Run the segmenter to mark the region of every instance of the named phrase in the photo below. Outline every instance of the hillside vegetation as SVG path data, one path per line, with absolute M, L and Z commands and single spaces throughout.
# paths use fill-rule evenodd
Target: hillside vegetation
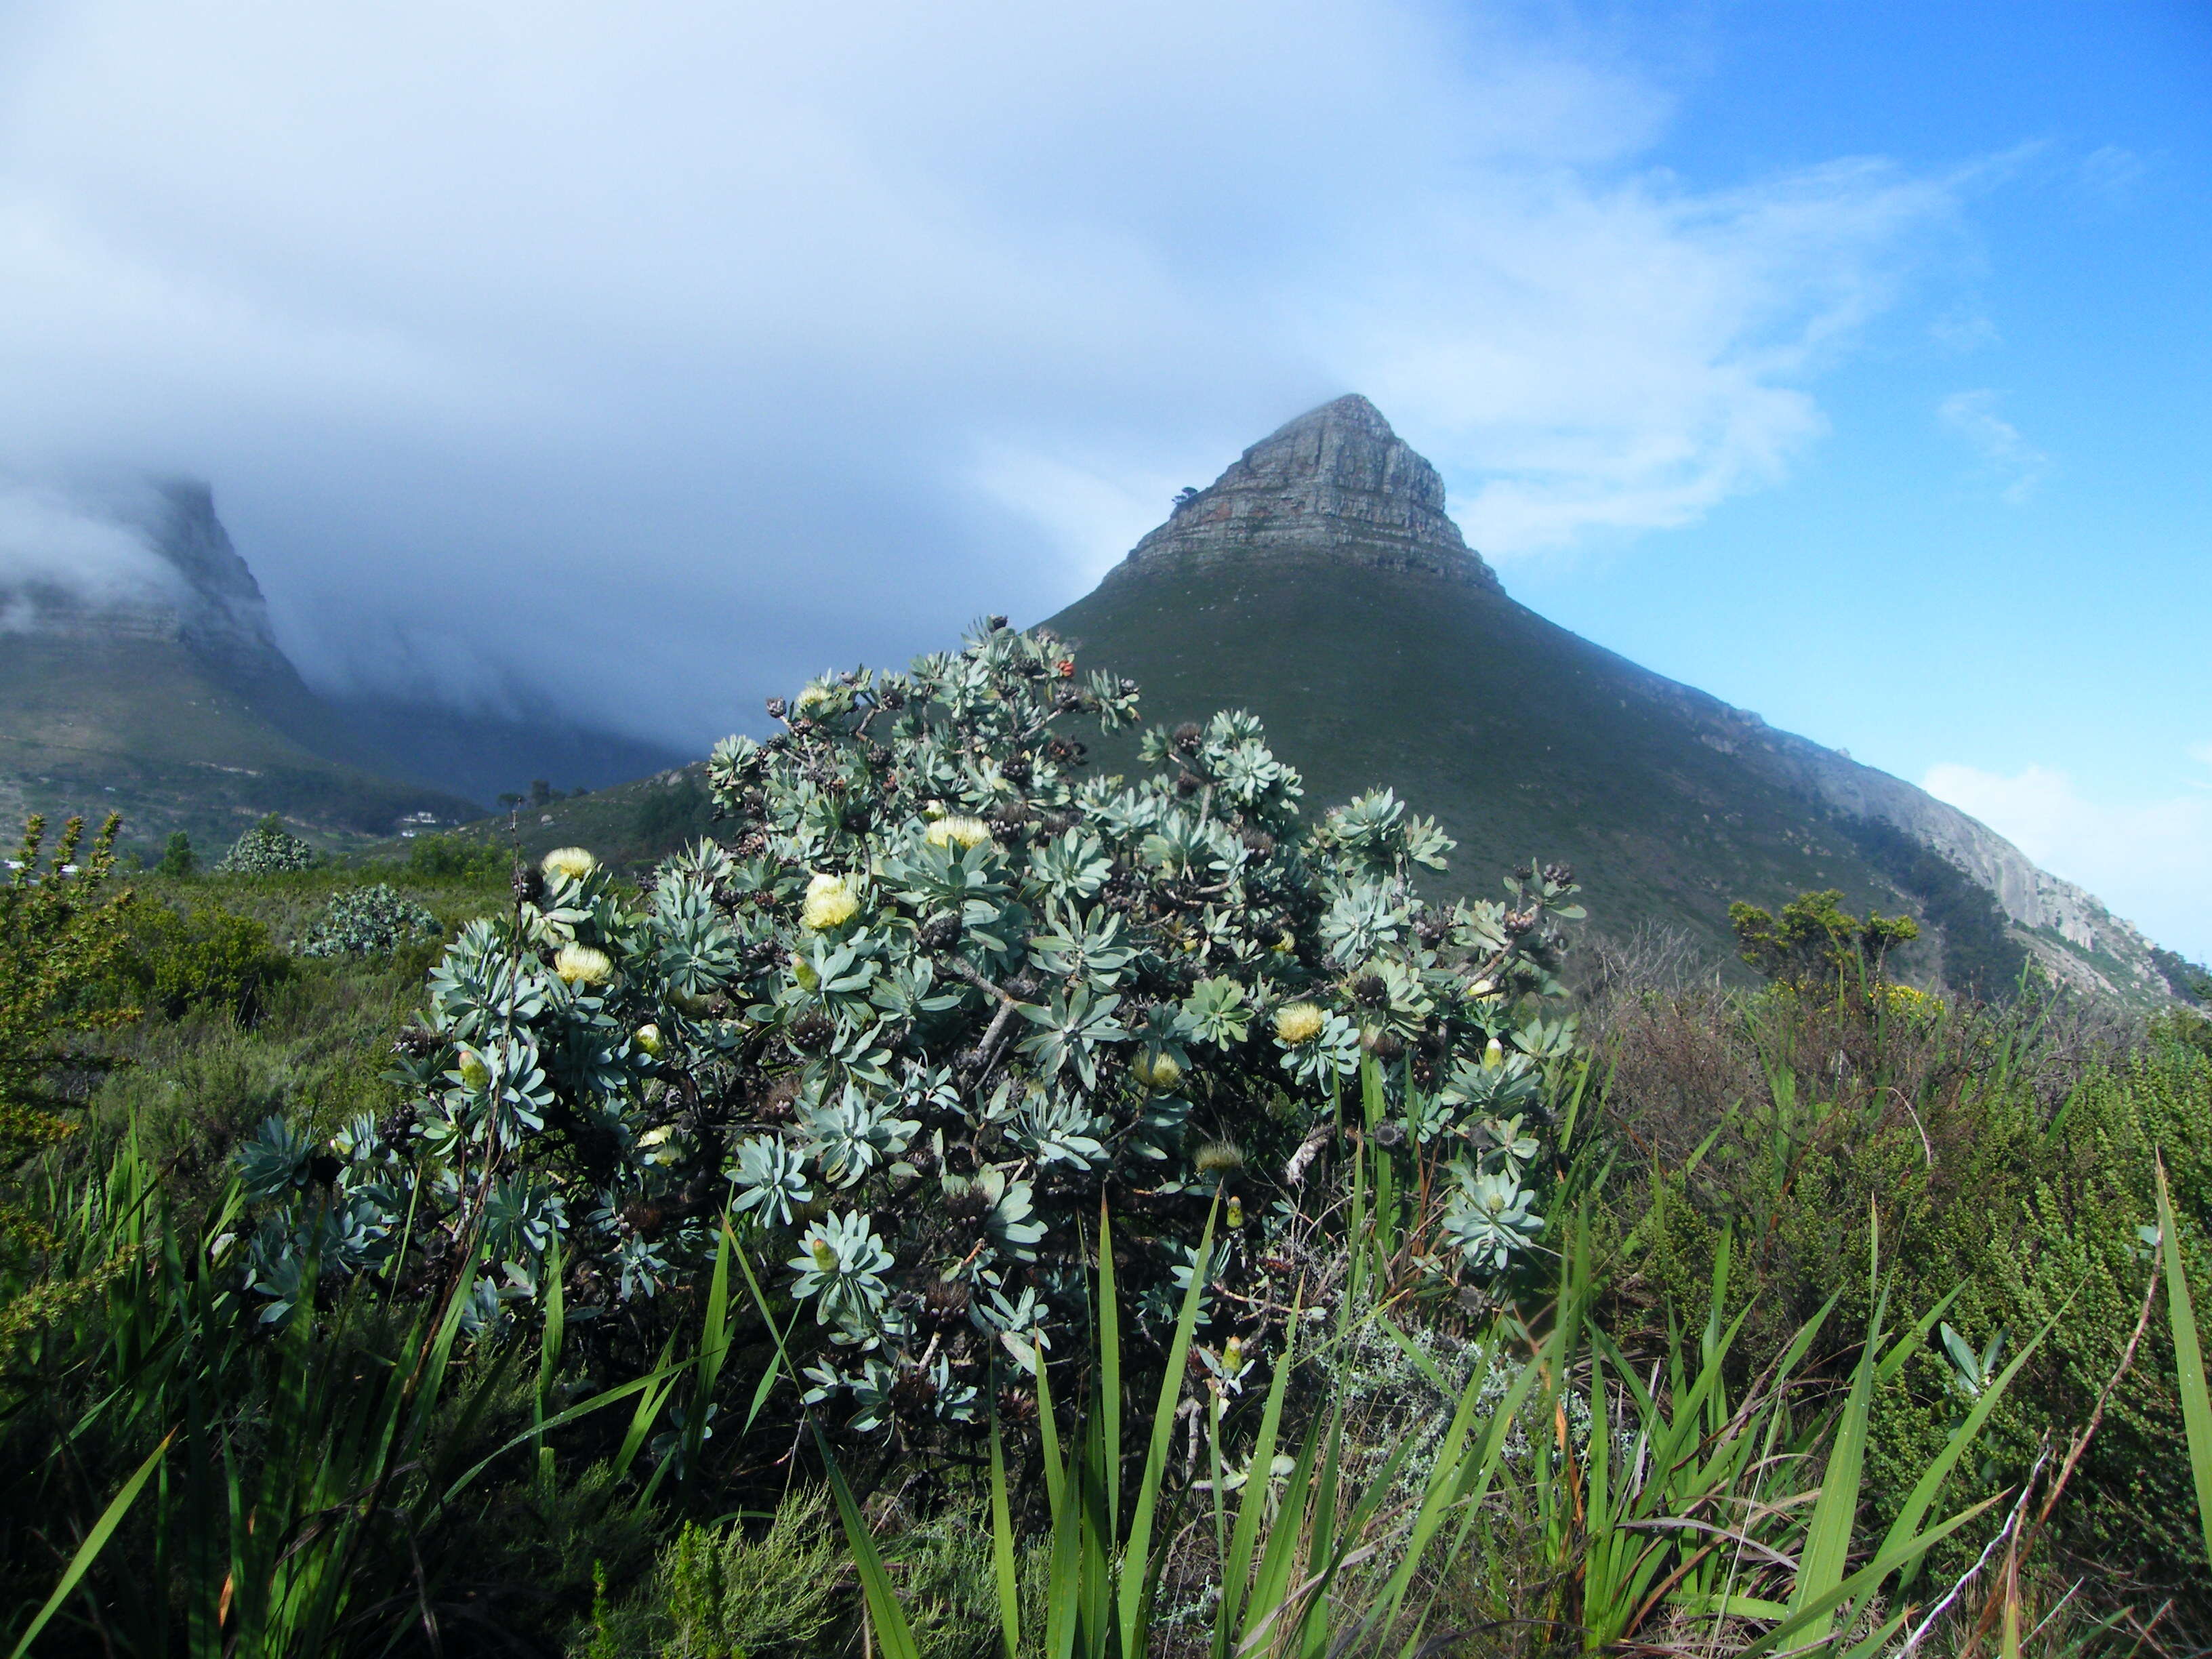
M 1616 884 L 1532 846 L 1450 897 L 1466 851 L 1395 797 L 1329 798 L 1245 715 L 1127 728 L 1135 688 L 1079 670 L 1059 641 L 989 626 L 908 676 L 831 676 L 780 706 L 775 738 L 724 746 L 708 769 L 715 838 L 629 875 L 582 836 L 527 859 L 459 836 L 420 837 L 394 858 L 298 868 L 274 838 L 237 873 L 123 876 L 89 839 L 64 879 L 48 840 L 0 891 L 0 1123 L 9 1156 L 0 1249 L 0 1638 L 34 1653 L 1103 1656 L 1596 1651 L 2196 1653 L 2212 1639 L 2212 1421 L 2187 1294 L 2212 1285 L 2212 1024 L 2180 1012 L 2148 1025 L 2027 978 L 2002 1004 L 1909 990 L 1887 971 L 1893 927 L 1836 884 L 1738 924 L 1778 983 L 1722 984 L 1676 935 L 1599 945 L 1580 912 Z M 1128 741 L 1128 786 L 1099 783 L 1098 756 Z M 644 813 L 636 797 L 541 804 L 562 811 Z

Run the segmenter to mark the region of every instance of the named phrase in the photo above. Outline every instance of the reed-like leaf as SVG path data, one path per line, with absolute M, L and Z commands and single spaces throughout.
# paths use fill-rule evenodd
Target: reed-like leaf
M 2190 1286 L 2182 1261 L 2179 1228 L 2170 1197 L 2162 1157 L 2155 1164 L 2162 1254 L 2185 1434 L 2207 1558 L 2212 1560 L 2212 1404 Z
M 1148 1601 L 1152 1585 L 1152 1534 L 1192 1336 L 1212 1260 L 1212 1245 L 1218 1202 L 1208 1213 L 1166 1360 L 1156 1406 L 1146 1463 L 1132 1513 L 1127 1540 L 1122 1549 L 1118 1601 L 1121 1653 L 1133 1658 L 1146 1651 L 1139 1638 L 1139 1617 Z M 1110 1264 L 1110 1246 L 1102 1224 L 1102 1271 Z
M 72 1556 L 55 1589 L 26 1626 L 9 1658 L 22 1659 L 54 1614 L 65 1602 L 98 1558 L 167 1453 L 175 1434 L 166 1437 L 110 1501 Z
M 920 1659 L 920 1649 L 892 1588 L 878 1552 L 821 1429 L 816 1424 L 813 1433 L 854 1559 L 870 1626 L 876 1644 L 886 1659 Z

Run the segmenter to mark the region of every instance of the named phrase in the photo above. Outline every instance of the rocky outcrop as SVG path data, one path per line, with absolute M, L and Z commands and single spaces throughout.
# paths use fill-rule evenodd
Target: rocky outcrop
M 1735 758 L 1846 817 L 1885 821 L 1945 859 L 1991 895 L 2015 929 L 2015 936 L 2055 981 L 2128 1001 L 2164 1000 L 2171 990 L 2151 956 L 2151 941 L 2087 890 L 2044 870 L 1996 831 L 1917 787 L 1802 737 L 1771 727 L 1760 716 L 1657 676 L 1646 677 L 1647 695 L 1672 706 L 1705 747 Z
M 1140 541 L 1118 569 L 1200 568 L 1229 561 L 1298 563 L 1316 560 L 1435 574 L 1496 590 L 1498 580 L 1485 562 L 1467 547 L 1457 526 L 1445 514 L 1445 487 L 1435 468 L 1401 441 L 1372 404 L 1357 394 L 1338 398 L 1292 421 L 1249 449 L 1207 489 L 1186 494 L 1167 521 Z

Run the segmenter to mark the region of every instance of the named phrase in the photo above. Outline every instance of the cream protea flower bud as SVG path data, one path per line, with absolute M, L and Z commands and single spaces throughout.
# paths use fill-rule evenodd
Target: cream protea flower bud
M 656 1024 L 647 1023 L 640 1026 L 634 1034 L 634 1040 L 640 1050 L 650 1057 L 657 1058 L 665 1051 L 665 1041 L 663 1034 Z
M 1162 1092 L 1174 1090 L 1183 1076 L 1183 1066 L 1172 1054 L 1160 1052 L 1139 1054 L 1130 1068 L 1137 1080 L 1146 1087 Z
M 1326 1018 L 1319 1007 L 1310 1002 L 1299 1002 L 1285 1006 L 1276 1013 L 1273 1019 L 1274 1030 L 1279 1040 L 1290 1046 L 1301 1046 L 1313 1041 L 1322 1033 Z
M 1485 1067 L 1490 1069 L 1498 1069 L 1504 1065 L 1504 1051 L 1502 1044 L 1497 1037 L 1492 1036 L 1486 1046 L 1482 1063 Z
M 1495 992 L 1495 984 L 1491 979 L 1483 978 L 1474 981 L 1469 988 L 1470 994 L 1478 998 L 1489 996 Z
M 800 915 L 803 927 L 814 931 L 826 931 L 841 926 L 858 913 L 859 901 L 848 878 L 826 872 L 815 875 L 810 882 Z
M 1232 1334 L 1224 1344 L 1221 1354 L 1224 1368 L 1233 1374 L 1240 1370 L 1243 1362 L 1243 1345 L 1240 1337 Z
M 948 815 L 932 823 L 925 833 L 925 842 L 933 846 L 957 845 L 965 850 L 989 842 L 992 837 L 989 826 L 978 818 L 963 815 Z
M 547 854 L 541 861 L 541 868 L 547 876 L 580 881 L 591 874 L 597 868 L 598 861 L 590 850 L 578 847 L 566 847 L 554 849 Z
M 612 976 L 614 965 L 611 957 L 605 951 L 591 946 L 573 943 L 562 947 L 556 956 L 554 968 L 556 974 L 571 986 L 595 986 L 605 982 Z
M 457 1070 L 465 1086 L 474 1091 L 483 1088 L 489 1081 L 489 1068 L 483 1056 L 474 1049 L 464 1048 L 460 1051 Z
M 1198 1149 L 1193 1158 L 1194 1167 L 1201 1176 L 1217 1176 L 1228 1174 L 1242 1168 L 1246 1161 L 1242 1149 L 1235 1141 L 1224 1139 L 1206 1143 Z
M 1233 1231 L 1241 1229 L 1244 1224 L 1243 1210 L 1240 1197 L 1232 1195 L 1227 1202 L 1225 1217 L 1227 1226 Z

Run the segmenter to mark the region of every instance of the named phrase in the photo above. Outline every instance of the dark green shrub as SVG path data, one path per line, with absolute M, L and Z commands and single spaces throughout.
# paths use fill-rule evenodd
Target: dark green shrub
M 198 857 L 185 832 L 179 830 L 168 836 L 164 852 L 154 868 L 153 873 L 165 878 L 180 879 L 191 877 L 198 869 Z
M 505 878 L 508 873 L 514 859 L 503 848 L 452 834 L 434 834 L 419 836 L 410 846 L 405 866 L 413 877 L 441 881 Z
M 1974 1471 L 1954 1479 L 1953 1499 L 1979 1498 L 2025 1478 L 2045 1446 L 2063 1453 L 2116 1369 L 2140 1316 L 2154 1267 L 2142 1231 L 2154 1224 L 2154 1152 L 2166 1157 L 2192 1274 L 2212 1274 L 2212 1063 L 2183 1045 L 2161 1042 L 2101 1060 L 2028 1011 L 1948 1010 L 1920 1030 L 1883 1033 L 1891 1048 L 1876 1061 L 1864 1016 L 1771 994 L 1646 1010 L 1613 1030 L 1620 1060 L 1610 1105 L 1636 1151 L 1609 1200 L 1620 1251 L 1613 1286 L 1622 1309 L 1668 1303 L 1698 1318 L 1723 1234 L 1732 1237 L 1736 1265 L 1727 1312 L 1748 1312 L 1741 1352 L 1764 1358 L 1832 1294 L 1845 1328 L 1868 1314 L 1867 1264 L 1875 1224 L 1896 1306 L 1919 1310 L 1957 1291 L 1943 1316 L 1960 1350 L 1978 1355 L 2002 1332 L 2005 1363 L 2051 1321 L 2052 1330 L 1990 1420 Z M 2200 1598 L 2209 1577 L 2196 1528 L 2170 1335 L 2154 1316 L 2052 1522 L 2052 1538 L 2116 1598 L 2132 1583 Z M 1963 1413 L 1974 1381 L 1936 1332 L 1880 1397 L 1868 1485 L 1877 1519 L 1886 1519 Z M 1960 1570 L 1978 1546 L 1959 1542 L 1935 1564 Z
M 194 1009 L 220 1012 L 247 1022 L 258 1016 L 269 991 L 290 971 L 290 962 L 275 944 L 267 925 L 208 901 L 182 912 L 157 903 L 141 906 L 134 915 L 130 950 L 119 967 L 123 983 L 147 1005 L 176 1018 Z

